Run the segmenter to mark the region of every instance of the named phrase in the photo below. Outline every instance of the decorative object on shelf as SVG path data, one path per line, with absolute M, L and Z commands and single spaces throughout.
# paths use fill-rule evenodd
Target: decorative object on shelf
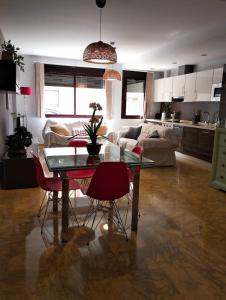
M 113 69 L 106 69 L 104 74 L 103 77 L 104 80 L 117 80 L 121 81 L 121 74 L 117 71 Z
M 20 69 L 20 70 L 24 72 L 24 67 L 25 65 L 23 59 L 24 61 L 24 57 L 23 56 L 18 54 L 18 52 L 20 49 L 19 47 L 15 47 L 11 42 L 11 40 L 7 41 L 4 41 L 2 45 L 1 43 L 2 55 L 2 60 L 9 60 L 14 62 Z
M 113 64 L 117 62 L 117 56 L 115 48 L 111 45 L 103 42 L 101 40 L 101 27 L 102 9 L 105 5 L 106 4 L 106 0 L 96 0 L 96 4 L 100 9 L 100 40 L 97 42 L 92 43 L 87 46 L 84 51 L 83 56 L 83 61 L 91 63 L 104 64 Z
M 9 135 L 6 137 L 5 144 L 6 145 L 10 148 L 8 150 L 8 154 L 10 157 L 17 156 L 26 156 L 26 151 L 25 147 L 29 147 L 32 143 L 32 134 L 28 131 L 27 131 L 26 127 L 22 126 L 20 126 L 20 117 L 17 117 L 17 126 L 14 131 L 15 131 L 15 134 L 11 135 Z
M 93 109 L 92 117 L 91 118 L 88 125 L 84 124 L 84 128 L 88 135 L 91 141 L 91 143 L 88 143 L 86 147 L 87 147 L 87 150 L 90 155 L 95 155 L 99 154 L 101 147 L 102 144 L 98 143 L 97 142 L 97 133 L 101 125 L 103 120 L 103 116 L 102 115 L 99 119 L 95 114 L 96 114 L 96 111 L 100 111 L 102 110 L 102 106 L 99 103 L 93 102 L 91 103 L 90 103 L 89 107 Z
M 25 118 L 26 124 L 23 125 L 26 127 L 27 127 L 27 111 L 26 98 L 25 96 L 31 96 L 32 94 L 32 89 L 31 87 L 27 87 L 24 86 L 20 87 L 20 94 L 24 96 L 24 114 Z

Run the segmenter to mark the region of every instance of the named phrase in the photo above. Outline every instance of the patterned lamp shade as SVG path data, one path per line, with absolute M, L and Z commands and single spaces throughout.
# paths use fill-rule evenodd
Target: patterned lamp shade
M 31 96 L 32 94 L 32 88 L 30 87 L 20 87 L 20 94 L 22 95 L 26 95 Z
M 108 44 L 101 41 L 97 41 L 99 42 L 92 43 L 88 45 L 84 51 L 83 56 L 83 61 L 91 63 L 102 64 L 113 64 L 117 62 L 117 56 L 115 48 Z
M 121 75 L 118 71 L 111 69 L 107 69 L 104 74 L 103 77 L 104 80 L 117 80 L 121 81 Z

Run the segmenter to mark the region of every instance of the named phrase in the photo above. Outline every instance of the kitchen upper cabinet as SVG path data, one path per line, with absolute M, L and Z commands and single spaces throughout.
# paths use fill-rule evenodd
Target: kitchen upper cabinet
M 197 94 L 196 101 L 210 101 L 211 99 L 211 94 L 213 79 L 213 68 L 212 70 L 208 70 L 195 73 L 197 74 L 196 79 L 196 92 Z
M 208 70 L 192 73 L 159 79 L 154 81 L 154 97 L 153 102 L 171 102 L 173 97 L 184 97 L 184 102 L 203 101 L 211 101 L 212 84 L 222 83 L 223 72 L 223 68 L 214 69 Z
M 219 69 L 214 69 L 213 72 L 213 84 L 217 84 L 222 83 L 223 73 L 223 68 L 217 68 Z
M 191 102 L 196 100 L 197 93 L 196 92 L 196 79 L 197 73 L 190 73 L 185 75 L 185 89 L 184 98 L 184 102 Z
M 168 77 L 168 78 L 159 79 L 154 81 L 154 102 L 171 102 L 172 94 L 172 77 Z
M 163 88 L 164 84 L 163 83 L 164 79 L 157 79 L 159 80 L 155 80 L 154 83 L 154 102 L 163 102 Z
M 181 75 L 172 77 L 173 79 L 173 97 L 179 97 L 184 96 L 185 90 L 185 75 Z
M 163 93 L 163 101 L 166 102 L 170 102 L 172 101 L 172 97 L 173 81 L 173 77 L 167 77 L 169 78 L 165 78 L 163 84 L 164 82 Z

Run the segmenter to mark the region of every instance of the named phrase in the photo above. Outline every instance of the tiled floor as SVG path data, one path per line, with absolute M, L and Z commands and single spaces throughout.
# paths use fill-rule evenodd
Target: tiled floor
M 58 243 L 55 235 L 55 244 L 50 244 L 54 239 L 49 237 L 45 244 L 41 236 L 36 214 L 42 197 L 42 192 L 39 188 L 18 190 L 0 190 L 0 300 L 53 299 L 85 299 L 89 300 L 100 299 L 108 300 L 177 299 L 207 300 L 226 299 L 226 193 L 216 190 L 209 185 L 210 171 L 210 165 L 197 160 L 189 159 L 182 155 L 178 155 L 176 168 L 155 168 L 142 170 L 141 178 L 140 203 L 141 217 L 137 234 L 132 234 L 128 242 L 122 237 L 118 235 L 109 235 L 98 229 L 88 248 L 85 242 L 87 234 L 84 228 L 75 228 L 73 238 L 65 245 Z M 53 226 L 52 222 L 48 221 L 49 229 Z M 57 224 L 55 219 L 55 230 Z

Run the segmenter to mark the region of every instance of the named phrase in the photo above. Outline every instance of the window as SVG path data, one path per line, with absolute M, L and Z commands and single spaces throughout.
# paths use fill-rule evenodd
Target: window
M 104 69 L 86 68 L 51 65 L 45 65 L 45 76 L 44 99 L 45 111 L 46 117 L 89 117 L 92 113 L 92 109 L 88 108 L 91 102 L 97 102 L 101 104 L 103 108 L 101 114 L 105 114 L 106 106 L 106 98 L 104 82 L 102 78 L 104 71 Z
M 123 71 L 122 93 L 122 101 L 121 118 L 132 118 L 130 119 L 139 118 L 143 116 L 143 110 L 145 93 L 146 77 L 146 73 L 144 72 L 127 71 Z

